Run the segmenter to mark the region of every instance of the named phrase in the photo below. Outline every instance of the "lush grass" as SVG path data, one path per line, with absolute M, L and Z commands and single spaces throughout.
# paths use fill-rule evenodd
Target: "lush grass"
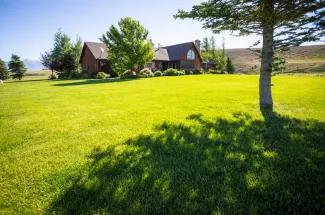
M 325 95 L 325 77 L 275 76 L 273 91 L 276 113 L 263 117 L 258 108 L 258 76 L 199 75 L 195 76 L 171 77 L 114 81 L 100 80 L 60 81 L 40 80 L 6 81 L 0 89 L 0 214 L 38 214 L 42 213 L 65 214 L 91 214 L 95 213 L 126 214 L 325 214 Z

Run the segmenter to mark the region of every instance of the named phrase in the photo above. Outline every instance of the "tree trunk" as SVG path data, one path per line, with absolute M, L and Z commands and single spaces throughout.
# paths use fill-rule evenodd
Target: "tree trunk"
M 262 56 L 260 72 L 259 87 L 259 93 L 260 109 L 262 110 L 266 110 L 273 111 L 273 102 L 271 90 L 271 74 L 272 70 L 273 48 L 273 37 L 274 31 L 273 26 L 266 26 L 263 30 L 263 41 Z

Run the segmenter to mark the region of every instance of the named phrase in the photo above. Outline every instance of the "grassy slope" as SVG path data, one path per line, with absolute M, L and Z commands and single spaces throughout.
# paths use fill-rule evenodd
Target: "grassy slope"
M 26 81 L 6 81 L 4 86 L 0 86 L 0 202 L 0 214 L 13 213 L 25 214 L 34 213 L 83 213 L 110 212 L 114 214 L 191 213 L 200 214 L 216 212 L 221 214 L 316 213 L 324 212 L 325 148 L 324 144 L 325 112 L 325 77 L 274 77 L 273 92 L 277 114 L 264 120 L 258 109 L 258 76 L 242 76 L 200 75 L 202 76 L 169 77 L 113 82 L 99 80 L 63 81 L 36 80 Z
M 292 47 L 290 51 L 286 53 L 287 64 L 287 68 L 288 72 L 308 73 L 309 72 L 315 73 L 320 72 L 324 72 L 325 68 L 325 45 L 315 45 L 313 46 L 308 46 Z M 260 64 L 259 60 L 252 51 L 245 49 L 230 49 L 226 52 L 233 60 L 236 67 L 237 71 L 244 73 L 258 73 L 259 68 Z

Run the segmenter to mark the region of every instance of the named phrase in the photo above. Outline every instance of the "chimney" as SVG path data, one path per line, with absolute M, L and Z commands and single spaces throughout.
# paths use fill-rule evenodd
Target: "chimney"
M 199 40 L 195 40 L 195 45 L 199 53 L 200 53 L 200 45 L 201 41 Z

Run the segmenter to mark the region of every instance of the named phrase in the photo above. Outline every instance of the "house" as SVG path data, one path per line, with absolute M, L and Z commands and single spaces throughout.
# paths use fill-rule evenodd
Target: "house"
M 155 56 L 152 62 L 147 63 L 146 67 L 155 70 L 159 70 L 163 71 L 169 68 L 172 68 L 180 70 L 192 70 L 196 69 L 200 70 L 201 68 L 202 59 L 200 53 L 200 41 L 196 39 L 195 43 L 193 42 L 184 43 L 175 45 L 162 47 L 158 47 L 155 51 Z
M 155 50 L 155 54 L 154 59 L 150 62 L 146 64 L 146 68 L 150 68 L 153 70 L 159 70 L 163 71 L 169 68 L 174 68 L 180 70 L 193 70 L 195 69 L 200 70 L 202 65 L 206 65 L 201 68 L 206 68 L 207 64 L 202 64 L 202 59 L 200 53 L 200 41 L 195 39 L 195 42 L 190 42 L 168 46 L 163 47 L 159 47 Z M 107 48 L 104 43 L 86 42 L 84 44 L 79 62 L 82 65 L 83 69 L 90 69 L 94 72 L 102 72 L 109 73 L 109 62 L 107 59 Z M 216 62 L 208 62 L 209 68 L 213 68 L 213 64 Z
M 89 69 L 93 72 L 97 73 L 98 72 L 102 72 L 109 73 L 109 63 L 107 59 L 107 48 L 105 44 L 104 43 L 88 42 L 84 42 L 84 44 L 80 58 L 79 62 L 82 66 L 82 68 L 86 70 Z

